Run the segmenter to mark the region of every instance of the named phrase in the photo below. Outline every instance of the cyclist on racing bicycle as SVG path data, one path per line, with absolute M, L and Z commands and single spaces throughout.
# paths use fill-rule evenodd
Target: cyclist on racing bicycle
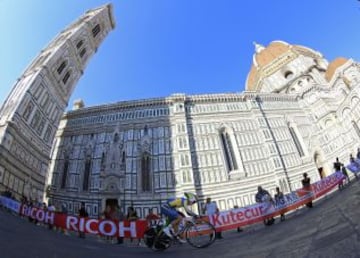
M 188 215 L 193 216 L 197 216 L 189 207 L 197 202 L 198 200 L 196 195 L 191 193 L 184 193 L 185 197 L 177 198 L 170 198 L 166 203 L 161 206 L 161 213 L 169 218 L 170 222 L 168 226 L 163 229 L 163 232 L 171 238 L 173 238 L 176 233 L 178 232 L 178 227 L 181 220 L 186 216 L 175 208 L 179 208 L 183 207 Z M 180 238 L 176 238 L 181 242 L 186 242 Z

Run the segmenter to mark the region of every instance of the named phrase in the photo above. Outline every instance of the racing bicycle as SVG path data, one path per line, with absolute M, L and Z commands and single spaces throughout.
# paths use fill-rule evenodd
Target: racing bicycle
M 187 242 L 192 246 L 196 248 L 204 248 L 209 246 L 214 243 L 215 239 L 215 227 L 204 218 L 197 216 L 192 216 L 183 218 L 179 226 L 178 232 L 171 238 L 163 232 L 164 228 L 169 225 L 170 222 L 166 220 L 160 220 L 147 229 L 144 234 L 144 241 L 147 247 L 148 247 L 155 251 L 163 251 L 169 248 L 173 243 L 180 243 L 177 239 L 179 237 L 185 238 Z

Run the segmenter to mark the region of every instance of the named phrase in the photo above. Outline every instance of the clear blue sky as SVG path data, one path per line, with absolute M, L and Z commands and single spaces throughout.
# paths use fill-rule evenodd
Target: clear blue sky
M 101 46 L 90 62 L 75 90 L 69 103 L 70 109 L 74 99 L 82 98 L 87 106 L 127 100 L 167 96 L 173 93 L 195 94 L 243 91 L 247 75 L 250 69 L 254 52 L 253 41 L 266 45 L 275 40 L 282 40 L 294 44 L 303 45 L 319 51 L 330 61 L 339 56 L 350 58 L 360 61 L 360 2 L 356 0 L 303 0 L 299 1 L 277 0 L 266 1 L 250 0 L 122 0 L 113 2 L 117 26 Z M 0 21 L 1 31 L 0 64 L 0 104 L 4 101 L 13 84 L 29 64 L 50 41 L 58 33 L 87 10 L 110 2 L 101 0 L 22 0 L 0 0 Z

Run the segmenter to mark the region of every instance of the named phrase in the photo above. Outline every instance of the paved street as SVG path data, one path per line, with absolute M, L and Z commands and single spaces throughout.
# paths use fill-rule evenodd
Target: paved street
M 174 258 L 183 257 L 215 257 L 219 258 L 242 257 L 354 257 L 360 257 L 360 181 L 353 181 L 351 185 L 341 191 L 337 191 L 316 202 L 313 209 L 303 208 L 287 216 L 286 221 L 280 222 L 278 218 L 275 225 L 267 227 L 261 224 L 250 227 L 239 233 L 235 231 L 223 233 L 224 239 L 216 241 L 212 246 L 204 249 L 194 249 L 188 245 L 174 246 L 164 252 L 154 252 L 142 246 L 138 247 L 137 242 L 131 243 L 127 240 L 123 245 L 112 244 L 106 243 L 96 237 L 89 237 L 85 239 L 78 238 L 74 235 L 67 236 L 30 223 L 26 220 L 10 214 L 0 209 L 0 258 L 58 258 L 141 257 L 170 257 Z

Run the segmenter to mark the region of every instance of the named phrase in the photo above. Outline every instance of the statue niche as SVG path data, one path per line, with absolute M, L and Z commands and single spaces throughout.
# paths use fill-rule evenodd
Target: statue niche
M 125 172 L 125 168 L 126 156 L 123 142 L 120 141 L 118 133 L 115 133 L 113 137 L 113 141 L 105 146 L 101 159 L 101 172 L 102 176 L 115 175 L 120 176 L 124 176 Z

